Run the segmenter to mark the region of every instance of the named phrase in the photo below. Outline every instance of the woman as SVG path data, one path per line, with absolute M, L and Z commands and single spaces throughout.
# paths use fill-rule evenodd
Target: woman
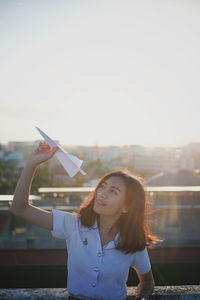
M 88 300 L 92 299 L 103 300 L 125 300 L 127 296 L 127 288 L 126 283 L 128 276 L 129 268 L 132 267 L 136 270 L 139 280 L 136 297 L 147 299 L 151 296 L 154 286 L 154 281 L 146 246 L 156 241 L 156 237 L 150 235 L 147 223 L 147 215 L 145 191 L 140 180 L 126 172 L 120 171 L 114 171 L 107 174 L 100 180 L 95 190 L 81 206 L 76 214 L 57 210 L 49 212 L 29 204 L 28 200 L 31 183 L 35 172 L 38 165 L 50 159 L 57 151 L 58 147 L 51 148 L 45 142 L 41 142 L 39 146 L 30 156 L 17 184 L 12 205 L 10 210 L 14 214 L 35 225 L 51 231 L 54 237 L 65 239 L 68 252 L 68 279 L 67 288 L 70 295 L 69 299 L 81 299 Z

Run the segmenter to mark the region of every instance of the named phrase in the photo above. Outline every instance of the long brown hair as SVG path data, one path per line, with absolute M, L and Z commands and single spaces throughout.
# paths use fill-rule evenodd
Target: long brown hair
M 152 235 L 148 224 L 148 219 L 147 198 L 144 181 L 141 177 L 136 176 L 132 174 L 126 170 L 116 170 L 110 172 L 106 174 L 101 178 L 94 191 L 90 193 L 86 200 L 82 203 L 77 213 L 80 215 L 81 224 L 87 227 L 92 227 L 98 215 L 93 209 L 96 192 L 100 185 L 111 176 L 116 176 L 122 178 L 126 186 L 126 191 L 125 202 L 128 207 L 128 212 L 121 215 L 115 224 L 117 229 L 120 233 L 120 240 L 116 248 L 126 253 L 133 253 L 137 251 L 143 250 L 145 246 L 149 246 L 158 241 L 161 241 L 156 236 Z

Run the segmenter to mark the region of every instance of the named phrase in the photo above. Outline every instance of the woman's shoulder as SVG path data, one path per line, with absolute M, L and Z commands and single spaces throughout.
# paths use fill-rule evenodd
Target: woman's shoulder
M 135 256 L 133 261 L 132 266 L 138 273 L 143 274 L 147 272 L 151 269 L 151 266 L 149 257 L 146 245 L 145 248 L 142 250 L 137 251 L 135 252 Z
M 52 210 L 53 216 L 53 228 L 52 233 L 54 237 L 67 238 L 73 232 L 77 229 L 77 223 L 79 218 L 77 213 L 70 212 L 59 210 L 54 209 Z
M 61 217 L 66 218 L 78 219 L 79 217 L 78 213 L 74 212 L 65 211 L 61 210 L 53 209 L 52 211 L 53 215 Z

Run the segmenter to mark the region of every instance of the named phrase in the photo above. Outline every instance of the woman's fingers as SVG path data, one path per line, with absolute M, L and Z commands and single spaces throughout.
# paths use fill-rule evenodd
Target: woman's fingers
M 38 152 L 43 153 L 51 153 L 52 156 L 59 148 L 58 146 L 52 147 L 50 147 L 47 143 L 42 141 L 42 143 L 41 141 L 38 148 Z
M 57 152 L 56 151 L 60 148 L 57 146 L 53 147 L 52 150 L 53 154 Z
M 42 141 L 39 143 L 39 147 L 38 147 L 40 151 L 45 150 L 46 153 L 47 149 L 49 152 L 51 148 L 46 142 Z
M 58 146 L 54 146 L 56 147 L 53 147 L 54 151 L 56 151 L 60 148 Z
M 50 147 L 46 142 L 42 141 L 41 143 L 40 141 L 40 147 L 45 148 L 45 147 L 49 147 L 50 149 Z
M 48 154 L 50 159 L 53 155 L 54 155 L 59 148 L 56 146 L 51 148 L 49 148 L 51 149 L 46 151 Z

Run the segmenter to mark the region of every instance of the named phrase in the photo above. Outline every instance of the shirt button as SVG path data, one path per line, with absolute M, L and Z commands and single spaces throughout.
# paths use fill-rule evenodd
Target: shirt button
M 98 257 L 101 257 L 102 255 L 102 253 L 100 251 L 98 254 Z
M 96 285 L 95 281 L 94 283 L 93 281 L 92 286 L 95 287 Z
M 95 267 L 94 270 L 95 272 L 99 272 L 99 268 L 97 267 Z

